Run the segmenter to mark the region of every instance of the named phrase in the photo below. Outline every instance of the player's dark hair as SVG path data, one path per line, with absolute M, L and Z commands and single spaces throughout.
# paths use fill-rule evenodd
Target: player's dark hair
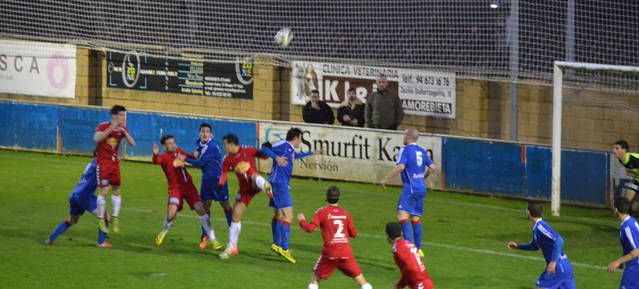
M 356 92 L 356 89 L 352 87 L 348 89 L 347 92 L 352 92 L 350 91 Z
M 268 142 L 264 142 L 262 145 L 262 147 L 266 147 L 270 149 L 272 149 L 272 145 L 271 143 L 267 141 Z
M 631 204 L 629 200 L 624 197 L 619 197 L 615 199 L 614 206 L 618 211 L 621 214 L 629 214 L 631 208 Z
M 204 127 L 210 128 L 209 129 L 212 133 L 212 128 L 210 124 L 206 123 L 201 123 L 200 127 L 199 128 L 200 130 Z
M 166 141 L 166 140 L 174 138 L 174 136 L 169 134 L 168 134 L 161 136 L 160 141 L 160 142 L 163 146 L 164 145 Z
M 330 204 L 334 204 L 338 203 L 340 195 L 340 193 L 339 189 L 335 186 L 332 186 L 328 188 L 326 194 L 326 201 Z
M 317 93 L 318 94 L 319 94 L 319 90 L 315 89 L 314 88 L 311 92 L 311 94 Z
M 627 141 L 623 140 L 619 140 L 615 142 L 614 145 L 618 145 L 623 149 L 627 151 L 629 151 L 629 146 Z
M 530 213 L 532 217 L 541 217 L 542 211 L 542 203 L 537 201 L 532 201 L 528 203 L 528 207 L 527 208 Z
M 395 239 L 401 236 L 402 232 L 402 229 L 400 224 L 396 222 L 390 222 L 386 224 L 386 233 L 390 239 Z
M 239 145 L 239 140 L 237 136 L 231 133 L 227 134 L 228 135 L 223 136 L 223 140 L 227 142 L 232 144 Z
M 126 112 L 127 111 L 125 107 L 121 105 L 115 105 L 111 108 L 110 113 L 111 115 L 115 115 L 122 111 Z
M 290 141 L 297 137 L 302 135 L 302 131 L 298 128 L 293 128 L 289 129 L 286 136 L 286 140 L 289 141 Z

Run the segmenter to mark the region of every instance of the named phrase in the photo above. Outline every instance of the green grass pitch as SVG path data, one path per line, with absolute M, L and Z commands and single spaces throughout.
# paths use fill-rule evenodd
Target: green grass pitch
M 212 249 L 200 250 L 198 246 L 200 231 L 196 214 L 188 209 L 179 214 L 162 247 L 155 246 L 154 238 L 161 228 L 166 208 L 166 181 L 160 166 L 143 163 L 121 162 L 123 202 L 121 216 L 121 234 L 111 234 L 109 241 L 114 248 L 96 248 L 97 231 L 93 215 L 85 213 L 78 224 L 59 237 L 53 246 L 45 246 L 44 241 L 58 223 L 68 218 L 68 195 L 76 184 L 89 158 L 6 151 L 2 150 L 0 156 L 0 285 L 4 288 L 306 288 L 322 245 L 320 229 L 312 234 L 303 233 L 295 220 L 291 234 L 291 251 L 299 263 L 291 264 L 269 251 L 272 241 L 270 223 L 273 213 L 264 194 L 256 196 L 245 215 L 239 244 L 240 254 L 229 260 L 220 260 Z M 425 204 L 425 214 L 423 220 L 425 261 L 429 273 L 439 289 L 468 288 L 532 288 L 537 277 L 546 268 L 540 252 L 508 251 L 505 244 L 511 239 L 523 244 L 531 239 L 531 224 L 525 217 L 525 202 L 463 195 L 445 192 L 429 192 Z M 340 205 L 352 214 L 359 236 L 350 242 L 365 277 L 376 288 L 390 288 L 399 279 L 399 272 L 393 261 L 391 249 L 385 238 L 383 225 L 396 219 L 396 204 L 401 190 L 396 187 L 384 190 L 377 186 L 342 182 L 293 179 L 291 185 L 295 212 L 304 212 L 309 220 L 317 208 L 325 205 L 324 194 L 327 186 L 336 185 L 343 191 Z M 622 254 L 618 239 L 618 223 L 610 211 L 562 207 L 562 217 L 549 217 L 549 206 L 544 206 L 545 219 L 565 240 L 564 250 L 572 262 L 578 288 L 617 288 L 622 273 L 607 274 L 605 266 Z M 219 205 L 212 204 L 213 224 L 219 239 L 224 243 L 228 240 L 228 229 Z M 322 281 L 319 288 L 357 288 L 353 281 L 336 270 L 329 280 Z M 230 188 L 234 199 L 237 186 L 235 177 L 230 176 Z M 200 172 L 194 168 L 189 170 L 199 188 Z

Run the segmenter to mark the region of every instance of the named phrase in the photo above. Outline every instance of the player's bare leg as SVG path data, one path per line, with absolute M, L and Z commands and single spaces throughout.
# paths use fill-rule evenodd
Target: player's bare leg
M 116 234 L 120 232 L 119 221 L 119 214 L 121 207 L 121 195 L 120 186 L 112 186 L 112 191 L 111 202 L 112 206 L 111 223 L 113 230 Z
M 163 241 L 177 214 L 178 210 L 178 206 L 174 204 L 170 204 L 167 209 L 167 215 L 165 218 L 163 228 L 161 232 L 156 236 L 156 243 L 159 247 L 161 245 Z
M 222 246 L 216 239 L 215 233 L 213 228 L 211 225 L 209 216 L 206 211 L 202 202 L 198 202 L 194 204 L 194 208 L 196 212 L 200 217 L 201 225 L 207 233 L 209 241 L 214 249 L 217 250 L 221 248 Z
M 281 241 L 282 239 L 282 245 L 279 249 L 279 254 L 287 260 L 292 263 L 296 263 L 296 260 L 292 256 L 289 250 L 288 245 L 289 240 L 290 236 L 290 224 L 292 223 L 294 215 L 293 207 L 287 207 L 278 210 L 278 220 L 282 221 L 283 226 L 288 226 L 287 228 L 282 230 Z
M 319 287 L 320 277 L 313 273 L 311 280 L 308 286 L 308 289 L 318 289 Z
M 422 232 L 423 232 L 421 223 L 420 218 L 421 220 L 420 216 L 412 215 L 411 218 L 412 227 L 413 231 L 413 238 L 415 246 L 418 248 L 418 254 L 422 257 L 424 257 L 424 254 L 421 248 L 422 236 Z
M 229 226 L 232 220 L 232 209 L 228 201 L 220 201 L 219 203 L 221 207 L 222 208 L 226 218 L 227 218 L 227 222 Z
M 108 186 L 106 187 L 101 187 L 96 201 L 98 213 L 97 214 L 97 218 L 98 216 L 97 222 L 96 222 L 100 230 L 105 233 L 108 233 L 109 231 L 106 225 L 106 223 L 104 219 L 106 215 L 106 197 L 108 194 L 108 190 L 109 192 Z
M 364 274 L 360 274 L 352 279 L 359 285 L 361 289 L 371 289 L 373 288 L 365 279 L 363 275 Z
M 245 204 L 240 201 L 236 201 L 234 205 L 231 225 L 229 229 L 229 241 L 226 248 L 223 253 L 220 254 L 220 258 L 227 259 L 234 255 L 237 255 L 238 253 L 237 245 L 239 240 L 239 236 L 241 231 L 241 218 L 247 208 Z

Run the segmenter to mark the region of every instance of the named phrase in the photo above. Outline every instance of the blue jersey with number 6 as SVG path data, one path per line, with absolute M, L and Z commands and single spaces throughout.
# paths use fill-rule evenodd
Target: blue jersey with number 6
M 412 143 L 407 145 L 400 150 L 398 155 L 397 164 L 403 164 L 406 168 L 401 172 L 401 176 L 403 184 L 403 191 L 413 193 L 425 193 L 427 190 L 424 178 L 425 169 L 433 164 L 432 160 L 430 159 L 425 150 L 416 144 Z

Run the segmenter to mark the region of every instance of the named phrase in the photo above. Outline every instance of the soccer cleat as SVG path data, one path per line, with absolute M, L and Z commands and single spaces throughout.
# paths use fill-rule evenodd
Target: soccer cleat
M 220 242 L 215 239 L 211 240 L 210 241 L 211 245 L 214 250 L 218 250 L 222 248 L 223 246 Z
M 161 231 L 156 237 L 156 243 L 159 247 L 161 245 L 165 237 L 168 232 L 169 231 Z
M 112 226 L 112 229 L 114 233 L 118 233 L 120 232 L 119 221 L 119 217 L 111 217 L 111 221 L 110 225 Z
M 98 226 L 99 230 L 100 230 L 104 233 L 108 234 L 109 232 L 109 230 L 104 219 L 105 218 L 98 218 L 96 222 L 96 223 Z
M 112 245 L 105 241 L 104 243 L 96 245 L 99 247 L 104 248 L 111 248 L 112 246 Z
M 273 198 L 273 193 L 271 184 L 267 181 L 265 181 L 264 186 L 264 190 L 268 198 Z
M 237 247 L 233 246 L 229 246 L 218 256 L 222 259 L 228 259 L 233 256 L 238 254 L 239 253 Z
M 423 258 L 424 256 L 424 254 L 421 248 L 420 250 L 419 248 L 418 252 L 419 256 Z
M 280 246 L 278 250 L 280 255 L 290 262 L 294 264 L 296 263 L 296 261 L 292 256 L 289 251 L 290 250 L 283 250 Z
M 45 245 L 48 246 L 52 245 L 53 243 L 48 237 L 45 241 Z
M 208 236 L 205 236 L 201 238 L 200 247 L 200 249 L 205 249 L 207 245 L 208 241 Z
M 275 244 L 272 244 L 271 246 L 271 250 L 275 253 L 279 255 L 279 250 L 280 252 L 281 247 Z

